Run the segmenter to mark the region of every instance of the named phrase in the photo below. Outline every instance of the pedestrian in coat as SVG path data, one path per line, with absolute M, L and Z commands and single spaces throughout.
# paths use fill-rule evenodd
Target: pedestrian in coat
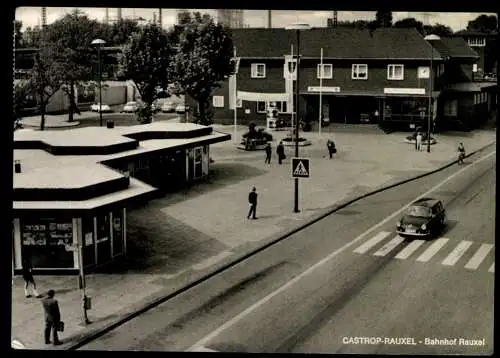
M 41 296 L 38 292 L 36 288 L 36 283 L 33 276 L 31 263 L 29 259 L 24 259 L 22 265 L 22 273 L 25 284 L 24 289 L 25 297 L 28 298 L 32 297 L 32 293 L 31 295 L 29 288 L 31 287 L 33 295 L 35 295 L 35 297 L 40 298 Z
M 277 147 L 277 152 L 276 150 L 278 157 L 278 161 L 281 166 L 283 160 L 286 158 L 285 153 L 284 147 L 282 141 L 280 141 L 279 145 Z
M 258 196 L 257 192 L 255 187 L 253 187 L 251 192 L 249 193 L 248 197 L 248 201 L 250 206 L 247 218 L 248 220 L 252 215 L 252 219 L 256 219 L 257 195 Z
M 334 140 L 329 139 L 327 142 L 327 147 L 329 154 L 329 158 L 332 159 L 333 154 L 335 154 L 337 152 L 335 144 L 333 141 Z
M 53 333 L 53 344 L 58 345 L 62 344 L 58 337 L 58 330 L 61 323 L 61 316 L 59 308 L 58 301 L 54 298 L 55 294 L 55 290 L 48 290 L 48 296 L 42 300 L 45 318 L 45 328 L 44 332 L 45 340 L 46 345 L 51 343 L 50 338 L 50 334 L 52 330 Z
M 421 133 L 419 131 L 416 136 L 416 149 L 417 151 L 421 151 L 422 137 Z
M 463 158 L 464 159 L 466 154 L 465 149 L 465 148 L 462 142 L 460 142 L 458 148 L 459 155 L 458 158 L 458 163 L 459 165 L 464 164 Z
M 272 150 L 270 142 L 269 144 L 268 142 L 265 148 L 266 156 L 265 162 L 266 164 L 270 164 L 271 162 L 271 158 Z

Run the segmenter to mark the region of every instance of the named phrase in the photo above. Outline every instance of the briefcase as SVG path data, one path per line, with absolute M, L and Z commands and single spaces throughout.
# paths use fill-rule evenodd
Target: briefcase
M 61 321 L 58 323 L 57 330 L 59 332 L 64 332 L 64 323 L 65 322 Z

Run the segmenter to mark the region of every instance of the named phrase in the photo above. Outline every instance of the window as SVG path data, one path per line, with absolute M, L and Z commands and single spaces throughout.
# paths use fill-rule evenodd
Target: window
M 388 65 L 387 74 L 387 79 L 392 80 L 403 80 L 404 78 L 404 66 L 402 65 Z
M 324 65 L 318 64 L 317 67 L 317 78 L 320 79 L 332 79 L 333 77 L 333 68 L 331 64 L 322 64 Z
M 473 38 L 468 38 L 468 40 L 467 41 L 469 46 L 485 47 L 485 38 L 483 37 L 471 37 Z
M 367 79 L 368 71 L 368 66 L 365 64 L 353 64 L 352 67 L 352 79 Z
M 254 63 L 252 64 L 251 65 L 251 77 L 254 78 L 265 78 L 266 76 L 266 68 L 265 64 L 259 63 Z
M 266 113 L 266 110 L 268 106 L 271 101 L 258 101 L 257 104 L 257 113 Z M 279 113 L 288 113 L 287 110 L 287 102 L 285 101 L 276 101 L 273 103 L 275 103 Z
M 477 64 L 473 64 L 472 70 L 473 72 L 477 72 L 478 71 L 478 67 Z
M 439 64 L 437 68 L 437 77 L 441 76 L 444 72 L 444 64 Z
M 457 116 L 457 105 L 458 101 L 456 100 L 451 100 L 445 102 L 443 110 L 443 114 L 446 116 L 453 116 L 451 117 Z
M 224 96 L 213 96 L 213 107 L 223 108 L 224 106 Z

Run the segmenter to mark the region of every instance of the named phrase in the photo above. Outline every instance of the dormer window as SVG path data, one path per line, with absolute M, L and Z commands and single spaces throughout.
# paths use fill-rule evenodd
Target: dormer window
M 469 37 L 467 41 L 469 46 L 480 47 L 484 47 L 486 42 L 484 37 Z

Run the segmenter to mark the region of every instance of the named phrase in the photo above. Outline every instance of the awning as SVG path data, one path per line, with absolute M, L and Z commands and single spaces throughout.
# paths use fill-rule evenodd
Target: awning
M 465 82 L 461 83 L 458 83 L 447 86 L 445 89 L 450 91 L 463 92 L 480 92 L 485 88 L 497 86 L 497 82 Z
M 261 102 L 268 101 L 287 101 L 288 99 L 288 94 L 286 93 L 273 93 L 253 92 L 241 91 L 237 91 L 237 97 L 239 100 L 250 101 L 257 101 Z

